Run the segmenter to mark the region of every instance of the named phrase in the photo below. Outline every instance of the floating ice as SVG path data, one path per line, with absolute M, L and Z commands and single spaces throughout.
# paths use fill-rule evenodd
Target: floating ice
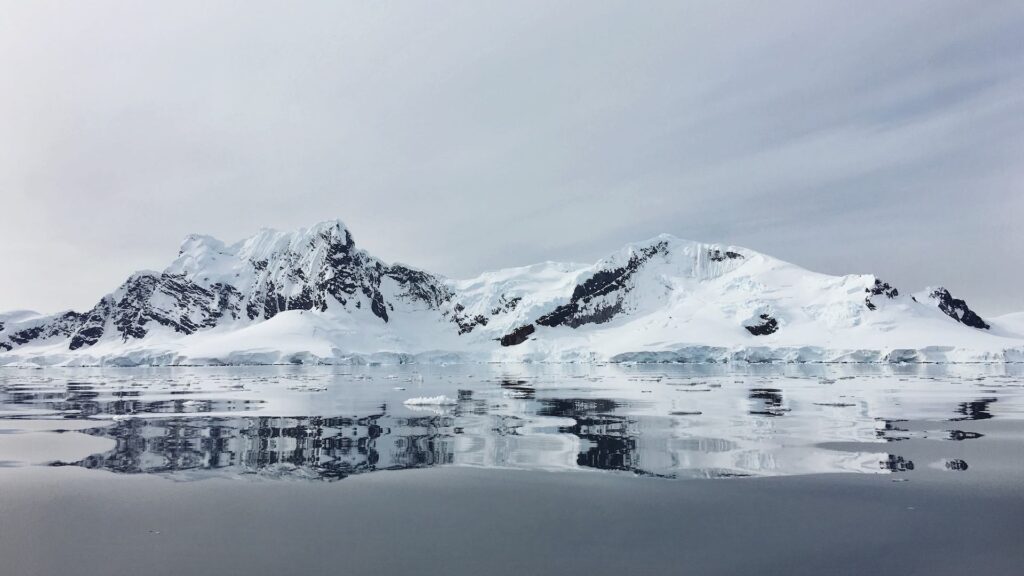
M 409 406 L 435 406 L 456 405 L 457 401 L 444 395 L 437 395 L 439 396 L 427 397 L 416 397 L 405 400 L 403 404 Z

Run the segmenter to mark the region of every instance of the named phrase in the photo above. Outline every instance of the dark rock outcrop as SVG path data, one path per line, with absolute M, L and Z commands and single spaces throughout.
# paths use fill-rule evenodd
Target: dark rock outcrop
M 720 262 L 729 259 L 740 259 L 744 258 L 743 255 L 732 251 L 722 251 L 718 249 L 712 249 L 708 251 L 709 260 Z
M 470 316 L 465 313 L 465 307 L 461 304 L 456 304 L 453 309 L 452 318 L 459 328 L 459 335 L 468 333 L 478 326 L 487 325 L 488 320 L 485 316 L 478 314 L 474 316 Z
M 78 328 L 73 335 L 69 344 L 69 350 L 75 350 L 85 346 L 90 346 L 96 343 L 104 334 L 107 320 L 111 315 L 114 304 L 110 298 L 104 297 L 93 309 L 86 313 L 82 319 Z
M 889 284 L 876 278 L 873 286 L 865 289 L 867 295 L 865 298 L 865 305 L 870 310 L 876 310 L 877 306 L 872 301 L 872 296 L 885 296 L 891 299 L 896 297 L 900 294 L 897 289 Z
M 744 326 L 752 335 L 757 336 L 769 335 L 775 333 L 778 329 L 778 323 L 776 319 L 769 314 L 765 313 L 759 316 L 760 322 L 753 325 L 746 325 Z
M 929 294 L 929 298 L 936 300 L 938 308 L 945 314 L 961 323 L 974 328 L 981 329 L 989 329 L 990 325 L 983 320 L 979 315 L 970 309 L 964 300 L 954 298 L 946 288 L 939 287 Z
M 10 335 L 9 340 L 12 345 L 23 345 L 34 340 L 42 340 L 59 336 L 67 338 L 76 330 L 82 318 L 81 314 L 69 311 L 40 324 L 22 329 Z
M 524 343 L 535 331 L 535 328 L 533 324 L 528 324 L 517 328 L 510 333 L 500 338 L 499 342 L 503 346 L 512 346 Z
M 623 310 L 625 295 L 632 289 L 630 281 L 636 273 L 645 263 L 658 254 L 667 254 L 668 243 L 663 241 L 650 246 L 639 249 L 632 255 L 624 266 L 599 271 L 575 287 L 568 303 L 558 306 L 551 312 L 542 316 L 536 320 L 537 324 L 548 327 L 567 326 L 574 328 L 593 323 L 597 324 L 609 321 Z M 610 297 L 598 305 L 595 299 L 606 296 Z
M 498 305 L 491 309 L 491 315 L 497 315 L 505 312 L 509 312 L 515 309 L 523 298 L 518 296 L 510 298 L 503 294 L 500 298 Z

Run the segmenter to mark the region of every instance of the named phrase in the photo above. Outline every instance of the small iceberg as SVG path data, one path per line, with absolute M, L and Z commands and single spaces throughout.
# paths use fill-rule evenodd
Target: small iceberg
M 444 395 L 438 395 L 440 396 L 426 397 L 416 397 L 405 400 L 403 404 L 409 406 L 435 406 L 456 405 L 457 401 Z

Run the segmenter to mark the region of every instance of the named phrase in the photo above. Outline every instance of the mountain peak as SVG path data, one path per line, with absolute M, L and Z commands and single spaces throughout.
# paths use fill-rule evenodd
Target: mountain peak
M 940 287 L 911 299 L 872 275 L 831 276 L 815 273 L 746 248 L 687 240 L 666 233 L 626 245 L 591 265 L 546 263 L 485 273 L 474 279 L 450 280 L 410 266 L 387 264 L 355 246 L 350 230 L 336 218 L 288 232 L 266 228 L 231 245 L 211 236 L 190 233 L 183 241 L 177 258 L 163 272 L 138 271 L 88 311 L 45 316 L 0 313 L 0 364 L 36 359 L 42 362 L 247 362 L 338 361 L 360 355 L 388 352 L 400 355 L 449 353 L 487 360 L 538 360 L 646 358 L 727 361 L 732 358 L 858 361 L 1008 357 L 1008 346 L 1019 346 L 1024 359 L 1024 342 L 1000 326 L 995 331 L 963 302 Z
M 344 233 L 350 233 L 348 227 L 339 219 L 328 219 L 317 223 L 308 228 L 308 232 L 312 234 L 319 234 L 328 233 L 332 235 L 341 235 Z

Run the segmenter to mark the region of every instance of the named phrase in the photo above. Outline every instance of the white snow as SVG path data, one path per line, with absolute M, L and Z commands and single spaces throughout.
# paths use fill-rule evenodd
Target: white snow
M 418 397 L 410 398 L 404 401 L 403 404 L 409 406 L 437 406 L 456 405 L 457 401 L 444 395 L 437 395 L 439 396 L 425 397 Z
M 996 335 L 1019 340 L 1024 340 L 1024 312 L 1016 312 L 1012 313 L 985 319 L 992 327 L 990 331 Z
M 1024 312 L 990 319 L 992 330 L 979 330 L 958 323 L 929 303 L 915 301 L 907 291 L 894 298 L 871 296 L 875 311 L 865 305 L 866 289 L 874 286 L 874 275 L 832 276 L 816 273 L 745 248 L 700 243 L 663 235 L 627 246 L 593 265 L 550 262 L 484 273 L 474 279 L 444 280 L 467 317 L 483 316 L 488 322 L 462 335 L 449 316 L 452 310 L 435 310 L 404 296 L 398 283 L 386 277 L 379 288 L 387 301 L 395 303 L 386 323 L 374 315 L 359 292 L 346 307 L 332 299 L 327 310 L 289 310 L 267 320 L 242 318 L 186 336 L 151 323 L 146 338 L 122 340 L 112 328 L 94 345 L 70 352 L 67 337 L 53 337 L 0 353 L 0 365 L 271 364 L 275 363 L 542 362 L 933 362 L 1024 361 Z M 326 259 L 322 245 L 314 241 L 322 234 L 344 237 L 349 233 L 341 222 L 332 221 L 294 232 L 263 231 L 231 246 L 208 236 L 191 235 L 183 242 L 180 255 L 164 272 L 183 275 L 207 287 L 217 283 L 231 284 L 245 294 L 262 274 L 274 274 L 274 284 L 288 294 L 295 281 L 272 263 L 287 253 L 304 270 L 316 269 Z M 497 339 L 568 302 L 577 286 L 598 272 L 623 265 L 646 248 L 663 243 L 667 249 L 651 258 L 627 282 L 629 289 L 621 301 L 623 311 L 606 323 L 537 328 L 520 346 L 501 347 Z M 0 339 L 55 317 L 19 312 L 0 315 Z M 743 327 L 757 322 L 764 313 L 778 321 L 778 332 L 754 337 Z M 584 304 L 589 310 L 616 302 L 617 294 L 596 296 Z M 712 259 L 713 251 L 738 253 L 742 258 Z M 158 294 L 151 302 L 160 308 L 174 303 Z M 273 264 L 261 272 L 250 264 L 264 259 Z

